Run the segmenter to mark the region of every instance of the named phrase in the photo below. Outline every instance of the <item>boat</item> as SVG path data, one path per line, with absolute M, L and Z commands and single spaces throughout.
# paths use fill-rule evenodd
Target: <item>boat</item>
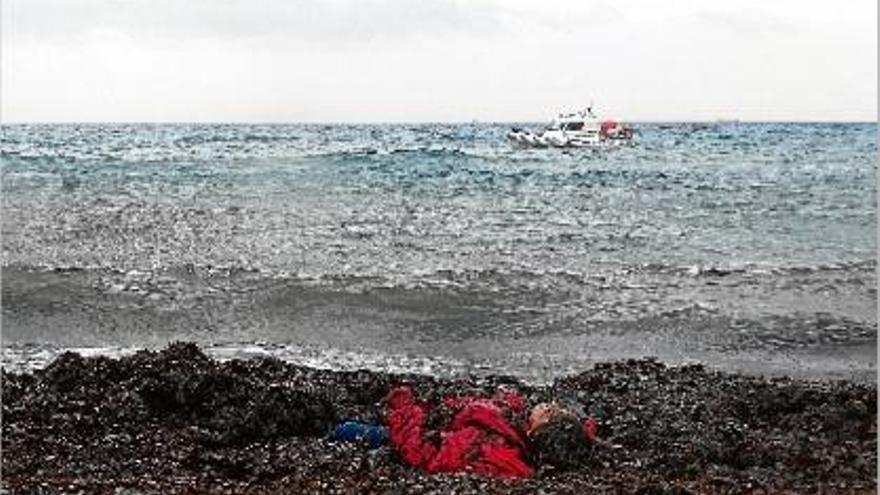
M 616 146 L 633 143 L 634 129 L 612 119 L 601 119 L 594 114 L 591 107 L 579 112 L 559 114 L 540 134 L 531 132 L 518 128 L 513 128 L 507 135 L 508 140 L 515 144 L 528 147 L 546 148 L 551 147 L 595 147 Z

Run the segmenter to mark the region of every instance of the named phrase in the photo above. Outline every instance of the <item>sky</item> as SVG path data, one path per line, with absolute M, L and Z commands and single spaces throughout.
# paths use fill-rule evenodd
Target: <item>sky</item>
M 877 121 L 877 0 L 660 0 L 0 0 L 0 118 L 4 122 L 178 121 L 313 122 L 543 121 L 564 110 L 577 110 L 591 103 L 601 114 L 633 121 L 654 121 L 731 119 L 771 121 Z

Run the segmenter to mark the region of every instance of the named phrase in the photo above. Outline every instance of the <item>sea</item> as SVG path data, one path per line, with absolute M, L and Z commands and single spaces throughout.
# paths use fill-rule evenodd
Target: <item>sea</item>
M 473 124 L 27 124 L 2 126 L 2 353 L 4 369 L 18 371 L 41 368 L 62 352 L 115 356 L 192 340 L 218 359 L 266 356 L 321 368 L 426 373 L 442 376 L 507 374 L 538 383 L 591 368 L 595 363 L 650 357 L 671 365 L 699 363 L 720 371 L 817 379 L 876 380 L 877 326 L 877 123 L 636 123 L 633 145 L 606 149 L 522 149 L 504 138 L 511 126 L 539 128 L 540 124 Z

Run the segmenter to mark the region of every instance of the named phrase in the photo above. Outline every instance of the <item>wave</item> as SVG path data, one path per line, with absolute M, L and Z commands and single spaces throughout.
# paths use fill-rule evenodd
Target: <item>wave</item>
M 3 269 L 9 277 L 30 273 L 53 273 L 61 276 L 84 275 L 108 292 L 160 293 L 185 282 L 174 291 L 184 291 L 190 286 L 223 282 L 248 284 L 273 283 L 318 286 L 363 293 L 378 290 L 436 290 L 531 295 L 557 293 L 561 294 L 585 288 L 606 292 L 648 289 L 662 287 L 683 287 L 697 281 L 725 280 L 729 286 L 748 285 L 763 279 L 768 286 L 802 276 L 870 278 L 877 272 L 877 262 L 873 259 L 821 264 L 758 263 L 726 264 L 607 263 L 594 265 L 589 269 L 553 269 L 529 267 L 507 268 L 429 268 L 404 271 L 375 271 L 358 273 L 353 271 L 301 272 L 255 266 L 251 263 L 204 264 L 196 263 L 170 264 L 152 269 L 147 268 L 121 269 L 98 264 L 90 265 L 32 265 L 18 263 L 4 264 Z
M 306 344 L 293 345 L 254 341 L 222 342 L 202 345 L 202 350 L 209 356 L 221 362 L 239 359 L 264 358 L 268 357 L 311 368 L 341 371 L 352 371 L 367 370 L 392 373 L 412 373 L 430 376 L 462 376 L 481 369 L 463 361 L 448 357 L 432 357 L 362 350 L 346 350 Z M 75 352 L 84 357 L 102 356 L 112 358 L 118 358 L 133 355 L 145 347 L 95 346 L 62 347 L 49 344 L 5 345 L 2 350 L 2 367 L 5 372 L 22 373 L 44 368 L 64 352 Z
M 696 278 L 720 278 L 732 276 L 777 276 L 819 273 L 848 272 L 872 272 L 877 270 L 877 259 L 863 259 L 828 263 L 799 263 L 782 260 L 775 262 L 748 262 L 732 263 L 680 264 L 646 263 L 636 264 L 622 270 L 648 273 L 677 275 Z

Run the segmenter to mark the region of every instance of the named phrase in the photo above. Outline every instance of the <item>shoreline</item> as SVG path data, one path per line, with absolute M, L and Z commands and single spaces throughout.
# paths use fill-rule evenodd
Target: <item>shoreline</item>
M 318 345 L 303 345 L 262 342 L 217 342 L 209 344 L 197 342 L 203 353 L 219 362 L 253 359 L 277 359 L 293 365 L 330 371 L 350 371 L 365 370 L 376 373 L 406 374 L 410 373 L 452 380 L 465 377 L 482 377 L 496 375 L 509 375 L 531 386 L 544 386 L 552 384 L 553 380 L 575 375 L 598 364 L 611 361 L 607 356 L 586 358 L 577 366 L 570 364 L 560 371 L 540 379 L 497 368 L 490 362 L 466 362 L 447 356 L 434 356 L 395 354 L 384 354 L 378 351 L 363 349 L 359 351 L 336 349 Z M 868 340 L 815 347 L 787 353 L 769 352 L 740 355 L 728 353 L 706 354 L 696 357 L 683 353 L 676 355 L 671 350 L 660 356 L 648 353 L 638 356 L 634 352 L 622 354 L 619 360 L 638 359 L 656 359 L 670 366 L 704 366 L 707 370 L 767 379 L 788 378 L 810 382 L 828 382 L 841 381 L 867 384 L 876 383 L 877 373 L 874 362 L 877 352 L 876 341 Z M 160 350 L 164 345 L 158 344 L 143 346 L 78 346 L 64 347 L 47 344 L 6 344 L 0 352 L 6 371 L 16 373 L 32 373 L 44 368 L 64 353 L 71 352 L 87 357 L 125 358 L 144 350 Z
M 118 487 L 137 493 L 217 492 L 222 493 L 382 493 L 386 492 L 531 493 L 540 490 L 553 493 L 675 491 L 686 493 L 764 491 L 872 493 L 877 489 L 876 384 L 849 381 L 808 381 L 792 378 L 764 378 L 712 371 L 700 365 L 668 366 L 652 359 L 597 364 L 591 369 L 535 387 L 515 378 L 496 375 L 450 379 L 411 374 L 320 370 L 268 358 L 216 361 L 193 344 L 176 343 L 160 351 L 142 351 L 116 359 L 64 353 L 43 369 L 20 374 L 3 371 L 3 488 L 10 493 L 43 492 L 115 493 Z M 392 386 L 409 382 L 419 396 L 433 401 L 449 395 L 492 391 L 500 384 L 517 387 L 530 405 L 547 400 L 573 400 L 599 420 L 599 435 L 615 447 L 596 448 L 577 470 L 550 473 L 539 468 L 535 478 L 513 481 L 458 475 L 427 475 L 401 463 L 390 449 L 369 450 L 360 444 L 329 443 L 321 437 L 337 421 L 352 419 L 382 423 L 381 400 Z
M 197 342 L 207 354 L 223 359 L 268 355 L 289 362 L 324 368 L 420 371 L 444 377 L 498 373 L 517 376 L 532 383 L 546 383 L 606 361 L 652 356 L 669 365 L 704 363 L 725 372 L 813 379 L 845 379 L 876 382 L 876 317 L 870 265 L 783 276 L 761 275 L 757 282 L 744 274 L 675 275 L 672 279 L 653 280 L 654 274 L 628 275 L 626 287 L 588 277 L 540 279 L 541 284 L 561 283 L 560 289 L 528 290 L 532 277 L 491 278 L 471 287 L 364 287 L 350 280 L 307 283 L 289 278 L 275 279 L 264 274 L 190 274 L 166 268 L 155 273 L 117 273 L 101 269 L 40 270 L 5 266 L 3 270 L 3 358 L 7 369 L 24 370 L 43 366 L 65 350 L 115 357 L 181 340 Z M 669 282 L 682 284 L 674 294 L 656 295 Z M 829 298 L 821 291 L 833 287 L 837 295 Z M 747 308 L 749 301 L 767 305 Z M 649 285 L 637 284 L 645 276 Z

